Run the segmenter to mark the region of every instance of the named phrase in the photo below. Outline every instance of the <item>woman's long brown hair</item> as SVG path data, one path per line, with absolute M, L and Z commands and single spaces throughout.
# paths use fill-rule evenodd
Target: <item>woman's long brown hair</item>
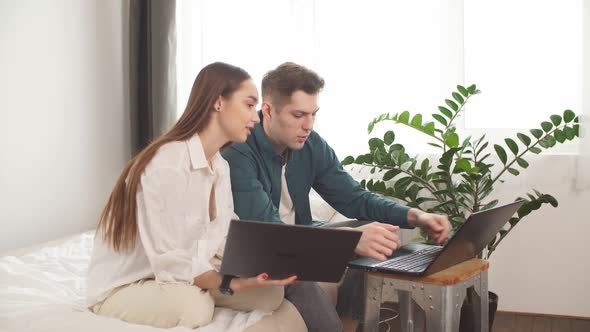
M 238 89 L 243 81 L 250 79 L 250 75 L 241 68 L 220 62 L 216 62 L 204 67 L 199 73 L 194 82 L 188 102 L 184 112 L 173 128 L 150 144 L 129 161 L 119 177 L 101 214 L 96 233 L 101 232 L 105 242 L 116 252 L 125 251 L 134 248 L 137 235 L 137 214 L 136 195 L 141 176 L 147 166 L 162 145 L 174 141 L 182 141 L 187 140 L 204 129 L 208 125 L 215 103 L 219 97 L 228 98 Z

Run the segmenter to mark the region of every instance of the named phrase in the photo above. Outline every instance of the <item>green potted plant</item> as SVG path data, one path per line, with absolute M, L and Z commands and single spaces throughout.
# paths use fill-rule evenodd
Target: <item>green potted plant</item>
M 457 132 L 455 122 L 472 96 L 480 93 L 475 84 L 468 87 L 457 85 L 457 91 L 452 92 L 452 99 L 445 99 L 445 106 L 438 106 L 438 112 L 431 115 L 433 121 L 428 121 L 419 113 L 412 115 L 407 111 L 394 114 L 385 113 L 372 120 L 368 126 L 368 133 L 372 132 L 375 126 L 387 121 L 412 128 L 424 134 L 429 144 L 440 151 L 436 157 L 409 156 L 403 144 L 397 142 L 394 130 L 388 130 L 382 138 L 374 137 L 369 139 L 369 152 L 356 156 L 349 156 L 343 159 L 342 165 L 355 164 L 370 167 L 371 179 L 361 180 L 361 186 L 371 191 L 402 201 L 408 206 L 448 216 L 452 226 L 452 234 L 462 224 L 471 213 L 494 207 L 499 201 L 490 197 L 496 185 L 505 181 L 506 176 L 517 176 L 530 165 L 525 156 L 538 153 L 579 137 L 579 118 L 570 110 L 565 110 L 562 115 L 552 115 L 537 128 L 530 129 L 527 133 L 517 132 L 514 138 L 505 138 L 503 143 L 490 145 L 485 136 L 461 138 Z M 557 207 L 558 202 L 552 195 L 534 189 L 514 199 L 526 201 L 504 227 L 478 256 L 488 260 L 498 246 L 522 219 L 545 204 Z M 497 169 L 490 159 L 493 152 L 501 164 Z M 490 318 L 490 330 L 493 319 L 494 308 Z M 494 304 L 492 296 L 490 303 L 493 309 Z M 424 240 L 429 240 L 422 234 Z

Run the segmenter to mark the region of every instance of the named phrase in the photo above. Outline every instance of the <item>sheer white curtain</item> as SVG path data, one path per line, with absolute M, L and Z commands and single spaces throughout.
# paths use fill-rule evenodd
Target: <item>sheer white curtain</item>
M 258 84 L 265 72 L 285 61 L 297 62 L 317 71 L 326 81 L 326 87 L 321 96 L 316 128 L 341 157 L 366 151 L 367 141 L 366 124 L 381 113 L 408 110 L 427 116 L 437 110 L 457 84 L 476 83 L 483 93 L 473 98 L 460 129 L 466 133 L 487 133 L 494 142 L 514 134 L 515 129 L 537 126 L 551 114 L 561 113 L 568 108 L 580 113 L 582 102 L 582 0 L 501 0 L 492 2 L 477 0 L 366 1 L 294 0 L 257 0 L 253 1 L 209 0 L 194 1 L 178 0 L 179 106 L 184 107 L 194 77 L 201 67 L 213 61 L 225 61 L 247 69 Z M 412 152 L 429 152 L 428 146 L 420 134 L 395 125 L 397 136 Z M 561 146 L 555 151 L 577 153 L 580 145 L 576 142 Z M 380 135 L 392 125 L 383 123 L 371 135 Z
M 581 137 L 580 148 L 577 165 L 577 188 L 586 190 L 590 189 L 590 1 L 584 1 L 583 8 L 583 38 L 584 42 L 583 57 L 584 61 L 583 64 L 582 105 L 583 109 L 581 129 Z

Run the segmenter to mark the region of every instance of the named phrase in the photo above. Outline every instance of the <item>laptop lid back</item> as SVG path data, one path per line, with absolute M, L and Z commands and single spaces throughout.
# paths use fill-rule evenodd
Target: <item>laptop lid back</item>
M 335 282 L 339 281 L 348 263 L 354 257 L 354 250 L 361 236 L 361 232 L 341 229 L 279 224 L 264 222 L 237 220 L 231 220 L 220 273 L 248 277 L 252 277 L 264 272 L 269 274 L 270 279 L 280 279 L 297 274 L 298 280 Z
M 457 231 L 427 269 L 424 274 L 429 274 L 437 272 L 459 263 L 466 261 L 474 257 L 484 249 L 487 245 L 516 212 L 525 201 L 517 201 L 505 205 L 473 213 Z

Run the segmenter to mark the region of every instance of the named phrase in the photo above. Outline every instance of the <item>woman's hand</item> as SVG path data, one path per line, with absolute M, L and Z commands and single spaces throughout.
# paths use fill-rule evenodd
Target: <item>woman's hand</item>
M 250 289 L 267 286 L 283 286 L 288 285 L 293 283 L 297 280 L 297 276 L 292 276 L 288 278 L 275 280 L 268 280 L 268 274 L 263 273 L 255 277 L 245 278 L 235 278 L 231 280 L 230 284 L 230 288 L 236 292 L 238 292 Z
M 297 280 L 297 276 L 293 276 L 285 279 L 275 280 L 268 280 L 268 274 L 263 273 L 255 277 L 246 278 L 236 277 L 230 283 L 230 288 L 236 292 L 266 286 L 283 286 L 291 284 Z M 220 287 L 222 281 L 222 277 L 221 273 L 214 270 L 210 270 L 194 278 L 194 285 L 202 289 L 208 290 L 211 289 L 216 289 Z

